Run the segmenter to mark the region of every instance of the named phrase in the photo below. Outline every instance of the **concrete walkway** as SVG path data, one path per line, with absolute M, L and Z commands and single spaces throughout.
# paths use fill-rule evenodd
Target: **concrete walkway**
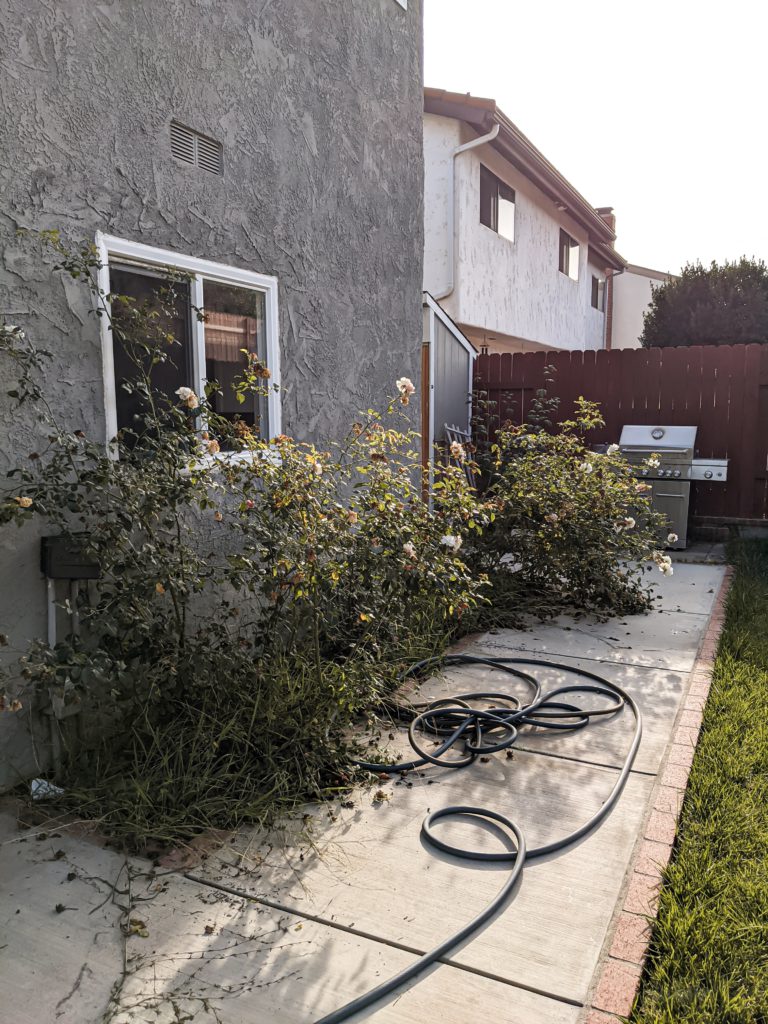
M 386 979 L 482 909 L 502 885 L 507 871 L 491 864 L 472 866 L 437 856 L 421 844 L 418 831 L 425 812 L 453 802 L 496 808 L 518 821 L 533 847 L 572 830 L 602 805 L 623 760 L 633 725 L 629 714 L 570 735 L 524 732 L 512 758 L 499 753 L 458 773 L 435 769 L 359 791 L 345 802 L 315 807 L 273 834 L 243 833 L 229 838 L 184 873 L 126 858 L 67 832 L 18 831 L 12 818 L 4 816 L 0 850 L 0 1024 L 215 1021 L 221 1024 L 307 1024 Z M 651 792 L 668 755 L 673 729 L 724 572 L 719 564 L 677 564 L 672 579 L 660 578 L 658 608 L 650 614 L 597 623 L 564 619 L 524 632 L 503 630 L 474 638 L 465 650 L 495 655 L 545 657 L 600 673 L 633 693 L 644 715 L 644 736 L 637 760 L 619 804 L 598 831 L 561 855 L 550 856 L 527 866 L 515 901 L 502 916 L 417 986 L 365 1018 L 381 1024 L 474 1024 L 485 1019 L 504 1024 L 575 1024 L 585 1018 L 591 988 L 627 882 L 629 865 L 649 813 Z M 488 669 L 464 667 L 420 686 L 423 698 L 483 688 L 509 689 L 509 680 Z M 475 829 L 460 837 L 477 847 L 499 843 L 493 834 Z M 541 672 L 545 689 L 565 681 L 567 672 Z M 400 734 L 382 737 L 395 751 L 403 746 Z

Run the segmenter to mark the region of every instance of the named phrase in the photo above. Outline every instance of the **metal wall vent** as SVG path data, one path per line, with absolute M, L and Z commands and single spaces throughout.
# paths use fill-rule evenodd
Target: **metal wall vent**
M 174 157 L 181 161 L 198 167 L 211 173 L 221 175 L 223 171 L 223 147 L 221 143 L 203 135 L 176 121 L 172 121 L 170 127 L 171 151 Z

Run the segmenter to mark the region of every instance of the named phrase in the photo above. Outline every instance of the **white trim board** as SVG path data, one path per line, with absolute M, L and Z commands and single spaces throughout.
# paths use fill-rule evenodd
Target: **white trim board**
M 468 353 L 473 362 L 478 354 L 476 349 L 452 320 L 444 311 L 437 301 L 427 292 L 423 292 L 423 303 L 429 307 L 430 309 Z
M 199 308 L 203 305 L 203 281 L 206 279 L 261 291 L 265 294 L 265 333 L 267 364 L 271 374 L 268 401 L 269 432 L 272 437 L 281 433 L 280 370 L 278 291 L 278 279 L 274 277 L 105 234 L 97 231 L 95 242 L 99 257 L 98 285 L 103 302 L 110 291 L 109 258 L 129 259 L 144 265 L 168 267 L 184 271 L 192 275 L 192 303 Z M 117 433 L 117 414 L 113 346 L 108 317 L 101 315 L 100 319 L 106 438 L 108 445 Z M 205 356 L 204 324 L 193 317 L 192 350 L 196 392 L 203 393 Z

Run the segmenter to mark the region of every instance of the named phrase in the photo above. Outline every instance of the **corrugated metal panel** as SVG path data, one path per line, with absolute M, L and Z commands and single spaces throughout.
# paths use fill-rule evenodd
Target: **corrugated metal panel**
M 471 395 L 468 390 L 470 354 L 437 317 L 434 324 L 434 385 L 433 398 L 435 405 L 435 443 L 442 446 L 444 442 L 444 425 L 454 425 L 469 432 L 471 413 Z

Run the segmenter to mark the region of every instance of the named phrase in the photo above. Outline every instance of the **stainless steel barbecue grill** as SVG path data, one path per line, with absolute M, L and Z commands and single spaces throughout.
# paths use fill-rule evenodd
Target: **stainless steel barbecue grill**
M 713 483 L 724 483 L 727 478 L 727 459 L 694 459 L 697 427 L 693 426 L 626 425 L 622 430 L 619 445 L 622 453 L 630 464 L 635 465 L 637 478 L 646 480 L 652 487 L 652 503 L 655 509 L 667 517 L 670 532 L 677 534 L 678 540 L 669 546 L 678 549 L 685 548 L 687 543 L 687 525 L 691 482 L 698 480 Z M 652 455 L 658 456 L 658 466 L 647 465 Z

